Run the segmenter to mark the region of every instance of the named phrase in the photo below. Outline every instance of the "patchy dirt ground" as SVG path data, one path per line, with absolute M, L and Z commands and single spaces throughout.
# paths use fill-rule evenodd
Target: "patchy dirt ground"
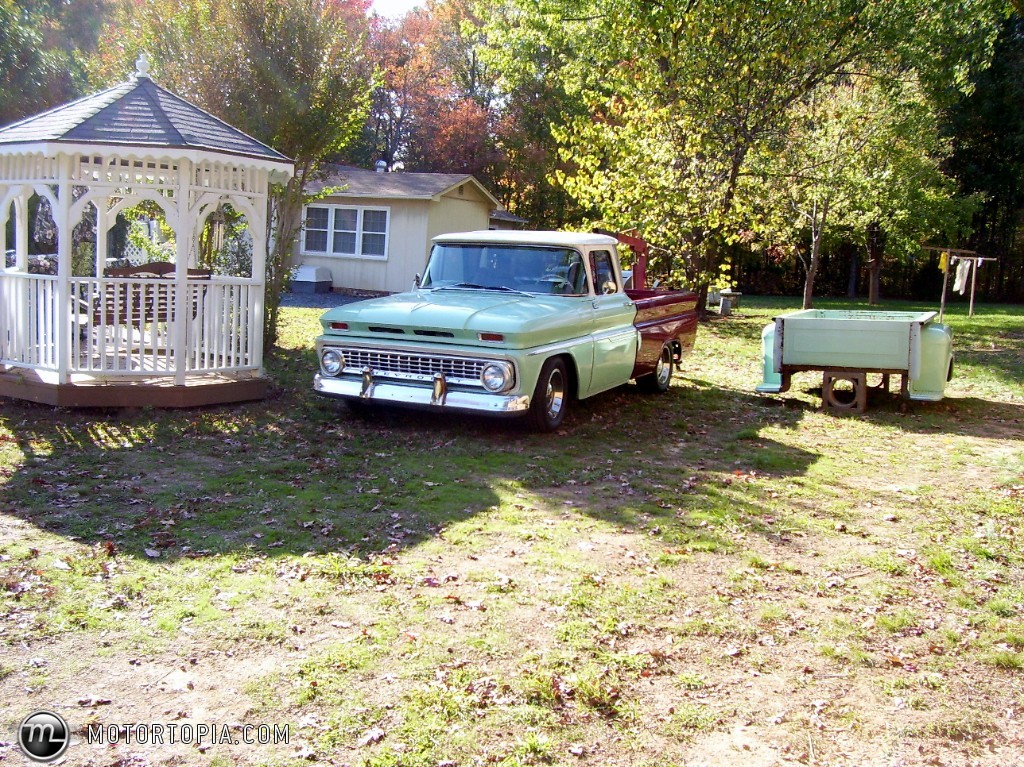
M 693 375 L 678 375 L 670 395 L 654 402 L 626 388 L 584 405 L 562 434 L 545 439 L 476 422 L 385 414 L 370 422 L 293 394 L 259 407 L 185 415 L 133 414 L 113 427 L 105 414 L 69 414 L 20 405 L 0 420 L 7 472 L 0 512 L 0 763 L 23 764 L 15 727 L 34 709 L 50 709 L 66 717 L 75 734 L 65 764 L 102 766 L 324 763 L 355 766 L 558 765 L 730 767 L 1024 767 L 1024 565 L 1020 554 L 1024 488 L 1020 383 L 995 393 L 953 388 L 945 403 L 904 412 L 885 399 L 864 418 L 836 418 L 819 412 L 813 389 L 795 391 L 785 402 L 749 396 L 755 365 L 728 363 L 757 334 L 761 318 L 738 317 L 725 334 L 710 328 Z

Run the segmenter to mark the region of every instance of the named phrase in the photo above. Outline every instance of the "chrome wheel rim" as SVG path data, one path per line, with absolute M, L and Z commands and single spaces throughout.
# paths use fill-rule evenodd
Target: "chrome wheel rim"
M 662 351 L 657 364 L 655 373 L 658 383 L 662 388 L 668 385 L 672 375 L 672 363 L 670 350 L 666 347 Z
M 561 371 L 557 369 L 552 371 L 547 382 L 545 398 L 546 408 L 546 412 L 549 419 L 553 420 L 557 418 L 561 412 L 564 404 L 565 391 L 564 380 Z

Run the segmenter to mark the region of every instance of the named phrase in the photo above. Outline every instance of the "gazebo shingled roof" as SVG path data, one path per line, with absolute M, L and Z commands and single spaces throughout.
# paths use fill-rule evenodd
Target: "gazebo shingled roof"
M 245 157 L 290 163 L 287 157 L 154 83 L 146 74 L 140 74 L 135 79 L 20 121 L 0 129 L 0 144 L 55 142 L 82 144 L 122 145 L 136 147 L 156 146 L 169 148 L 207 150 Z

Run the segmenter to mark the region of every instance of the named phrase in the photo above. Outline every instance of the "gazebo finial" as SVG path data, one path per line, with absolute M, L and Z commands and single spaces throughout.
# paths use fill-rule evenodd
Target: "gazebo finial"
M 142 52 L 136 62 L 136 78 L 139 79 L 143 78 L 150 79 L 150 64 L 148 55 L 144 52 Z

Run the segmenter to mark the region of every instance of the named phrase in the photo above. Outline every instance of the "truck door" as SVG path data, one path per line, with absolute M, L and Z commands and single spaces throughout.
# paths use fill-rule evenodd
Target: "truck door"
M 604 248 L 590 252 L 589 259 L 595 294 L 592 299 L 592 333 L 594 353 L 594 361 L 588 395 L 618 386 L 628 380 L 634 367 L 638 349 L 638 334 L 634 324 L 636 309 L 631 299 L 623 292 L 621 283 L 615 270 L 615 258 L 613 252 Z

